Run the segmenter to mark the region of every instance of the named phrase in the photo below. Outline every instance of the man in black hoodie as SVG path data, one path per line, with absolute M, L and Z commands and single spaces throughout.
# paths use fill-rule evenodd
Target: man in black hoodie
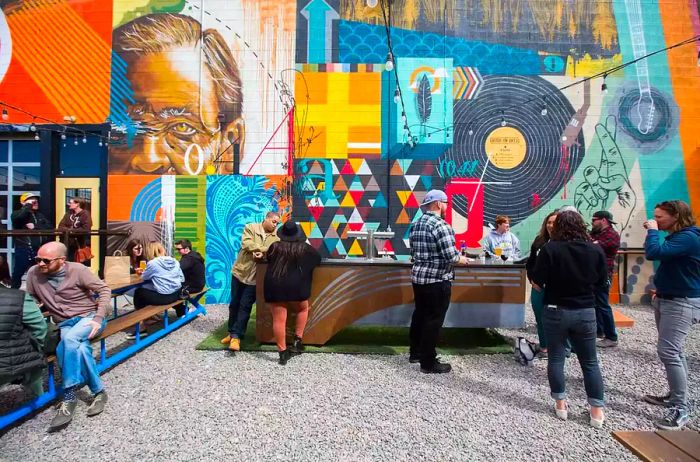
M 197 252 L 192 250 L 192 242 L 186 239 L 182 239 L 175 243 L 175 249 L 181 254 L 180 265 L 185 278 L 184 286 L 188 288 L 190 293 L 200 292 L 205 286 L 205 269 L 204 258 Z
M 11 216 L 12 230 L 45 230 L 54 229 L 51 223 L 39 210 L 39 195 L 31 193 L 24 193 L 20 197 L 21 208 L 13 212 Z M 14 264 L 12 276 L 12 288 L 19 289 L 21 285 L 22 278 L 29 268 L 35 264 L 34 259 L 38 250 L 44 243 L 48 241 L 47 237 L 33 236 L 14 237 L 15 254 L 14 252 Z

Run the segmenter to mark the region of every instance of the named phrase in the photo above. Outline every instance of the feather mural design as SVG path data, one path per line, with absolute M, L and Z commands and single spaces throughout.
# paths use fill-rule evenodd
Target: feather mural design
M 423 74 L 418 84 L 416 95 L 416 109 L 421 125 L 421 133 L 424 137 L 426 131 L 425 126 L 430 117 L 432 110 L 432 97 L 431 86 L 427 75 Z

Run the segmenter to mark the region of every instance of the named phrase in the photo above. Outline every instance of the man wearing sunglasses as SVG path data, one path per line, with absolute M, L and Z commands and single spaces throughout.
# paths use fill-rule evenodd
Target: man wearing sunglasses
M 61 340 L 56 351 L 56 357 L 61 368 L 64 392 L 63 400 L 49 427 L 49 432 L 57 431 L 67 426 L 71 422 L 77 403 L 76 392 L 81 383 L 86 383 L 95 397 L 87 410 L 87 416 L 95 416 L 103 411 L 107 398 L 94 358 L 90 340 L 99 334 L 106 322 L 105 316 L 110 306 L 111 291 L 107 285 L 82 264 L 66 261 L 67 249 L 63 243 L 53 241 L 44 245 L 37 251 L 36 264 L 29 270 L 27 278 L 27 291 L 51 317 L 59 325 Z

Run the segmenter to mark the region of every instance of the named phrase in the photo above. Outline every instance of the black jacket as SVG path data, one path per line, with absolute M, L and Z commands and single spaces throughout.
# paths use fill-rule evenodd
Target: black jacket
M 596 286 L 605 284 L 607 280 L 607 269 L 605 255 L 601 247 L 591 242 L 583 241 L 557 241 L 553 240 L 544 245 L 538 253 L 532 275 L 533 282 L 546 289 L 544 303 L 571 308 L 594 308 L 594 290 Z
M 286 242 L 275 242 L 269 248 L 267 254 L 268 264 L 264 282 L 264 297 L 266 302 L 279 302 L 304 301 L 309 299 L 311 290 L 312 279 L 312 275 L 315 268 L 320 265 L 321 259 L 320 255 L 316 249 L 305 243 L 306 248 L 304 253 L 299 260 L 286 268 L 280 279 L 274 279 L 272 268 L 277 258 L 276 249 L 280 246 L 289 244 Z
M 547 243 L 542 238 L 542 240 L 536 238 L 532 243 L 530 253 L 526 262 L 526 270 L 528 279 L 532 280 L 533 276 L 532 273 L 536 264 L 537 256 L 542 247 Z
M 185 285 L 187 286 L 190 293 L 200 292 L 205 286 L 205 262 L 203 257 L 197 251 L 191 251 L 187 254 L 182 256 L 180 260 L 180 266 L 185 278 Z
M 34 212 L 28 204 L 12 213 L 11 218 L 13 230 L 27 230 L 26 224 L 33 223 L 35 230 L 49 230 L 53 229 L 51 222 L 39 211 Z M 42 237 L 37 236 L 33 237 L 15 237 L 14 242 L 16 247 L 30 247 L 37 251 L 43 244 L 49 240 L 47 237 Z
M 0 288 L 0 382 L 10 380 L 34 369 L 44 367 L 44 355 L 41 351 L 38 343 L 32 336 L 23 323 L 24 292 L 19 290 Z

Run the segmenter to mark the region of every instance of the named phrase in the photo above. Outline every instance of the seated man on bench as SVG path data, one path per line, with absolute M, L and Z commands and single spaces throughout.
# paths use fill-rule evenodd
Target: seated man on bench
M 111 292 L 108 286 L 91 272 L 89 268 L 81 264 L 66 261 L 67 249 L 65 245 L 59 242 L 49 242 L 39 249 L 36 259 L 36 265 L 30 268 L 27 278 L 27 290 L 60 327 L 61 339 L 56 352 L 58 363 L 61 368 L 64 391 L 64 396 L 57 413 L 50 424 L 49 432 L 60 430 L 71 422 L 77 404 L 76 391 L 81 383 L 85 382 L 95 397 L 87 410 L 87 416 L 95 416 L 103 411 L 107 398 L 93 355 L 90 339 L 96 337 L 104 327 L 106 323 L 105 315 L 110 308 Z M 95 293 L 98 297 L 97 302 L 93 296 Z

